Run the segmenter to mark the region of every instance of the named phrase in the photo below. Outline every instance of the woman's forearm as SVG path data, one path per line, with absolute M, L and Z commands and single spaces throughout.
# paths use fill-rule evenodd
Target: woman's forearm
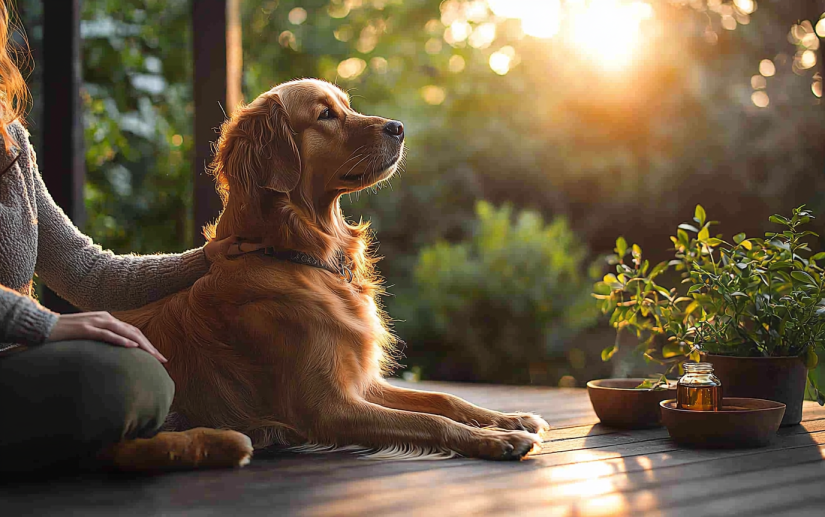
M 21 154 L 17 164 L 33 177 L 36 194 L 37 232 L 38 242 L 36 272 L 40 279 L 56 293 L 74 305 L 84 310 L 123 310 L 136 308 L 190 286 L 208 271 L 209 265 L 202 249 L 191 250 L 180 254 L 138 256 L 134 255 L 117 255 L 103 250 L 77 228 L 55 203 L 45 186 L 36 165 L 36 156 L 29 143 L 26 130 L 17 123 L 9 126 L 20 143 Z
M 12 290 L 0 285 L 0 343 L 13 343 L 29 345 L 37 345 L 43 343 L 48 337 L 57 320 L 58 315 L 42 307 L 35 301 Z

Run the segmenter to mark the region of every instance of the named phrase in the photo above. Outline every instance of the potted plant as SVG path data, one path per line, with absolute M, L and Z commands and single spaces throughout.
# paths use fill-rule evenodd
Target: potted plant
M 812 254 L 804 239 L 817 235 L 800 228 L 814 217 L 804 206 L 794 209 L 791 217 L 771 216 L 770 221 L 783 226 L 781 231 L 767 233 L 764 238 L 750 238 L 740 232 L 730 243 L 709 232 L 715 221 L 708 221 L 704 209 L 697 205 L 693 222 L 681 224 L 672 240 L 675 254 L 673 260 L 650 267 L 638 246 L 628 247 L 624 239 L 619 239 L 613 256 L 609 260 L 616 268 L 616 274 L 609 274 L 596 284 L 594 294 L 603 313 L 611 315 L 610 323 L 617 329 L 617 343 L 603 351 L 602 358 L 608 360 L 617 350 L 619 333 L 627 330 L 635 333 L 647 358 L 675 368 L 687 358 L 711 362 L 727 396 L 763 398 L 785 403 L 787 408 L 782 425 L 800 423 L 807 378 L 818 402 L 825 405 L 825 398 L 818 390 L 812 369 L 817 363 L 816 350 L 825 344 L 825 274 L 817 262 L 825 259 L 825 253 Z M 664 287 L 656 281 L 672 267 L 681 276 L 681 287 Z M 657 338 L 664 338 L 663 346 L 655 346 Z

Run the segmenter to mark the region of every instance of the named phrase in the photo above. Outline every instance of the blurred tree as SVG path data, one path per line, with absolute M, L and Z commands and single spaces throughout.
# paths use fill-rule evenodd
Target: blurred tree
M 512 207 L 506 205 L 498 209 L 485 201 L 476 202 L 476 220 L 471 238 L 452 244 L 441 241 L 420 250 L 414 271 L 414 287 L 400 292 L 393 315 L 400 319 L 396 328 L 405 338 L 414 340 L 415 346 L 407 350 L 407 364 L 418 366 L 425 376 L 460 378 L 464 380 L 524 383 L 534 380 L 530 373 L 546 371 L 545 363 L 551 358 L 563 356 L 570 339 L 580 330 L 594 324 L 597 314 L 590 293 L 588 280 L 583 272 L 586 253 L 583 245 L 564 219 L 556 219 L 546 226 L 540 214 L 531 211 L 513 212 Z

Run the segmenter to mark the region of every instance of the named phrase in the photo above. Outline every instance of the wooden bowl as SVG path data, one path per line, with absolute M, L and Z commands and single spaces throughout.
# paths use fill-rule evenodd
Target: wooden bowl
M 665 400 L 661 402 L 662 422 L 667 428 L 672 440 L 682 444 L 705 448 L 726 448 L 759 447 L 768 445 L 775 436 L 783 417 L 786 408 L 785 404 L 768 400 L 748 398 L 723 398 L 722 410 L 715 412 L 678 409 L 676 400 Z
M 597 415 L 603 424 L 614 427 L 632 429 L 660 426 L 661 413 L 659 403 L 663 400 L 676 397 L 675 382 L 672 388 L 654 391 L 633 389 L 645 380 L 641 378 L 630 378 L 628 379 L 608 379 L 594 380 L 587 383 L 588 393 L 593 407 Z

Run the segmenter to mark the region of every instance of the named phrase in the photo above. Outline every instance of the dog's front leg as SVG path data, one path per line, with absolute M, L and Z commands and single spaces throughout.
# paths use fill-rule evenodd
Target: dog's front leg
M 313 424 L 309 439 L 321 444 L 356 445 L 378 449 L 416 447 L 423 451 L 447 452 L 451 451 L 466 457 L 474 457 L 495 460 L 510 460 L 521 459 L 541 443 L 537 435 L 526 432 L 476 428 L 459 423 L 443 416 L 392 409 L 362 400 L 342 400 L 335 404 L 325 404 Z
M 453 395 L 436 392 L 428 392 L 397 387 L 382 380 L 374 385 L 366 397 L 369 401 L 385 407 L 402 410 L 440 415 L 462 423 L 475 426 L 486 427 L 490 426 L 510 430 L 522 430 L 532 433 L 540 433 L 549 430 L 550 426 L 540 416 L 528 413 L 503 413 L 482 408 Z

